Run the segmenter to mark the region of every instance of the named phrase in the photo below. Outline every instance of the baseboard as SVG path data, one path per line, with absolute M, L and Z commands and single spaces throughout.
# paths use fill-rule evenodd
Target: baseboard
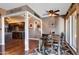
M 25 55 L 28 55 L 29 53 L 29 51 L 25 49 Z

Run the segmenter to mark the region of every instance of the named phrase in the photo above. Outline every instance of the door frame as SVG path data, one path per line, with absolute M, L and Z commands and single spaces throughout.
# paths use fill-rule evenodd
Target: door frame
M 2 54 L 5 55 L 5 25 L 4 21 L 5 19 L 3 18 L 8 17 L 21 15 L 24 15 L 24 22 L 27 22 L 27 18 L 25 17 L 27 14 L 27 12 L 26 11 L 22 11 L 20 12 L 14 13 L 2 16 L 1 19 L 2 17 L 2 45 L 4 45 L 4 47 L 2 49 Z M 24 41 L 26 39 L 26 35 L 25 37 Z M 25 28 L 26 29 L 26 25 Z M 26 32 L 26 30 L 24 31 Z M 27 30 L 27 32 L 28 32 L 28 31 Z M 25 50 L 25 49 L 24 48 L 24 50 Z

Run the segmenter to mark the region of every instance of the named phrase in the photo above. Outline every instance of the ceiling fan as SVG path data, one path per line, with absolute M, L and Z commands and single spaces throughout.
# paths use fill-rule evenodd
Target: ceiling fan
M 61 10 L 52 11 L 54 10 L 50 10 L 46 11 L 48 13 L 43 15 L 54 16 L 58 16 L 60 15 L 56 12 L 59 12 Z

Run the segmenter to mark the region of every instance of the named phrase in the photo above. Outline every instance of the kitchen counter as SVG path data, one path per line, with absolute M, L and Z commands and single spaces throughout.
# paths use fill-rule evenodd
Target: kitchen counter
M 13 31 L 12 34 L 12 38 L 15 39 L 24 39 L 25 37 L 25 32 L 23 31 Z
M 8 41 L 12 39 L 12 32 L 5 32 L 5 41 Z

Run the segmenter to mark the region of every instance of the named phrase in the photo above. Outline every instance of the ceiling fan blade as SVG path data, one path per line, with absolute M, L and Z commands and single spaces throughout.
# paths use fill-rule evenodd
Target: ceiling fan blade
M 50 11 L 45 11 L 48 13 Z
M 55 13 L 53 13 L 58 16 L 60 15 Z
M 59 12 L 61 10 L 55 10 L 57 11 L 53 11 L 55 12 Z

